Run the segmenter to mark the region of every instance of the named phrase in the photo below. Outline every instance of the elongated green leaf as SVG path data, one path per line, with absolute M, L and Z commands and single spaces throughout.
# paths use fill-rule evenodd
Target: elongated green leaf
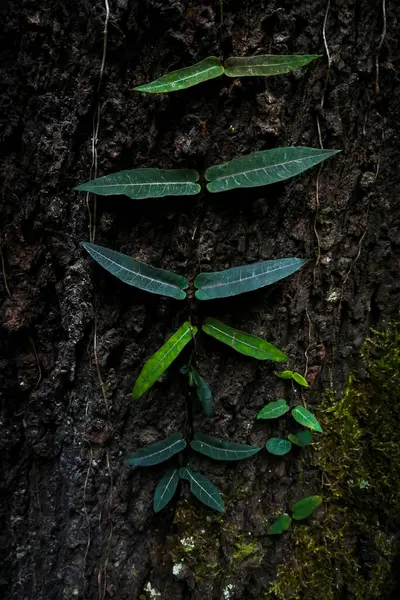
M 155 513 L 160 511 L 167 505 L 174 495 L 176 491 L 179 481 L 179 473 L 177 469 L 169 469 L 164 475 L 158 484 L 155 490 L 153 502 L 153 508 Z
M 308 383 L 306 379 L 300 374 L 296 372 L 294 372 L 292 376 L 293 380 L 299 385 L 303 386 L 304 387 L 308 387 Z
M 189 481 L 191 491 L 196 498 L 209 507 L 219 512 L 224 512 L 225 509 L 223 501 L 218 491 L 211 481 L 198 472 L 194 472 L 189 468 L 185 467 L 180 469 L 179 472 L 180 478 Z
M 95 244 L 84 242 L 82 245 L 92 258 L 108 271 L 126 284 L 152 293 L 166 296 L 181 300 L 186 299 L 186 294 L 183 290 L 187 288 L 189 284 L 186 278 L 171 272 L 153 267 L 139 260 L 133 259 L 126 255 Z
M 266 444 L 267 450 L 272 454 L 280 456 L 287 454 L 291 449 L 292 445 L 291 442 L 285 439 L 275 437 L 268 440 Z
M 200 376 L 196 369 L 193 366 L 191 372 L 193 383 L 195 384 L 198 398 L 202 406 L 204 412 L 206 416 L 211 417 L 213 413 L 212 398 L 212 393 L 210 388 L 204 378 Z
M 257 55 L 249 57 L 231 57 L 225 63 L 225 74 L 230 77 L 257 76 L 270 76 L 288 73 L 309 63 L 317 58 L 321 55 Z
M 274 283 L 293 274 L 309 261 L 305 259 L 293 258 L 285 258 L 281 259 L 265 261 L 231 268 L 220 272 L 202 273 L 196 277 L 194 284 L 198 289 L 195 294 L 198 300 L 208 300 L 234 296 L 259 289 Z
M 128 170 L 119 172 L 98 178 L 79 185 L 73 189 L 80 191 L 91 192 L 100 195 L 124 195 L 132 199 L 137 199 L 159 198 L 167 196 L 197 195 L 201 189 L 200 185 L 196 183 L 199 179 L 199 173 L 193 169 L 173 170 L 164 170 L 153 168 L 139 168 L 141 169 Z
M 267 528 L 267 533 L 271 535 L 278 535 L 284 532 L 290 527 L 292 520 L 290 516 L 286 514 L 283 514 L 278 516 L 276 520 Z
M 292 443 L 301 447 L 305 447 L 311 443 L 312 443 L 312 435 L 310 431 L 300 431 L 293 435 L 294 434 L 290 434 L 289 433 L 288 438 Z
M 306 518 L 310 516 L 313 512 L 322 502 L 322 497 L 317 495 L 304 498 L 293 505 L 291 509 L 292 511 L 292 518 L 296 520 L 301 520 Z
M 132 393 L 133 399 L 138 399 L 153 385 L 166 370 L 192 338 L 196 335 L 198 329 L 186 321 L 167 341 L 145 364 L 136 381 Z
M 275 372 L 276 376 L 282 379 L 289 380 L 293 378 L 293 371 L 289 370 L 283 370 L 285 371 L 281 371 Z
M 322 433 L 323 431 L 318 421 L 314 415 L 308 410 L 301 406 L 297 406 L 290 412 L 296 421 L 302 425 L 318 432 Z
M 196 64 L 169 73 L 159 78 L 148 84 L 141 85 L 135 88 L 134 91 L 153 93 L 165 93 L 177 91 L 188 88 L 211 79 L 218 77 L 224 73 L 224 67 L 220 64 L 220 60 L 216 57 L 211 56 Z
M 196 432 L 194 436 L 194 439 L 190 444 L 194 450 L 215 460 L 234 461 L 241 460 L 252 456 L 261 450 L 261 448 L 249 445 L 226 441 Z
M 135 452 L 126 459 L 126 463 L 131 466 L 140 466 L 145 467 L 155 465 L 165 461 L 186 447 L 186 441 L 182 439 L 182 435 L 181 432 L 176 432 L 166 439 L 147 446 L 140 449 Z
M 228 162 L 208 168 L 205 175 L 208 181 L 207 188 L 212 193 L 221 192 L 242 187 L 246 188 L 267 185 L 291 178 L 316 165 L 339 152 L 339 150 L 326 150 L 317 148 L 297 147 L 286 147 L 262 151 L 236 158 Z
M 280 400 L 273 401 L 264 406 L 262 410 L 257 414 L 257 419 L 274 419 L 279 417 L 283 415 L 289 411 L 289 407 L 285 399 L 278 399 Z
M 205 333 L 226 344 L 238 352 L 251 357 L 261 360 L 271 360 L 279 362 L 288 360 L 288 357 L 280 350 L 271 344 L 260 338 L 232 328 L 213 318 L 207 317 L 204 322 L 202 328 Z

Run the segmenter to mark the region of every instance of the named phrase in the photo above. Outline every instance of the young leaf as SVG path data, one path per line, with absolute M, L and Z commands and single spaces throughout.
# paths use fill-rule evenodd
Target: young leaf
M 289 370 L 283 370 L 285 371 L 281 371 L 275 372 L 276 376 L 282 379 L 288 380 L 293 378 L 293 372 Z
M 297 406 L 290 412 L 296 421 L 302 425 L 318 432 L 322 433 L 323 431 L 319 423 L 314 415 L 308 410 L 301 406 Z
M 257 55 L 249 57 L 231 57 L 225 63 L 225 74 L 230 77 L 257 76 L 268 76 L 284 74 L 303 66 L 318 58 L 321 55 Z
M 189 284 L 186 278 L 171 272 L 153 267 L 141 261 L 133 259 L 126 255 L 95 244 L 84 242 L 82 245 L 92 258 L 108 271 L 126 284 L 152 293 L 166 296 L 181 300 L 186 299 L 186 294 L 183 290 L 187 288 Z
M 301 447 L 305 447 L 311 443 L 312 441 L 312 435 L 310 431 L 301 431 L 294 434 L 290 434 L 289 433 L 288 438 L 292 443 Z
M 194 436 L 194 440 L 190 443 L 192 449 L 204 455 L 216 460 L 234 461 L 244 459 L 254 455 L 261 450 L 261 448 L 249 445 L 226 441 L 196 432 Z
M 141 85 L 135 88 L 134 91 L 153 93 L 166 93 L 185 89 L 219 76 L 223 74 L 225 68 L 220 64 L 220 60 L 216 57 L 211 56 L 196 64 L 169 73 L 159 78 L 148 84 Z
M 137 199 L 159 198 L 167 196 L 197 195 L 201 189 L 200 185 L 196 183 L 199 179 L 199 173 L 193 169 L 171 170 L 164 170 L 153 168 L 138 168 L 140 169 L 128 170 L 119 172 L 98 178 L 79 185 L 73 189 L 80 191 L 91 192 L 100 195 L 124 195 L 132 199 Z
M 271 344 L 260 338 L 232 328 L 213 318 L 207 317 L 204 322 L 202 328 L 205 333 L 226 344 L 238 352 L 251 357 L 261 360 L 271 360 L 279 362 L 288 360 L 288 357 L 280 350 Z
M 192 366 L 191 373 L 193 382 L 196 387 L 197 391 L 197 395 L 206 416 L 211 417 L 213 413 L 212 398 L 212 393 L 210 388 L 204 378 L 200 376 L 196 369 Z
M 192 326 L 189 322 L 185 322 L 167 341 L 145 364 L 136 381 L 132 393 L 133 400 L 140 398 L 159 378 L 176 358 L 187 344 L 197 334 L 197 327 Z
M 267 533 L 271 535 L 278 535 L 284 532 L 290 527 L 292 520 L 290 516 L 286 514 L 283 514 L 278 516 L 276 520 L 267 528 Z
M 267 450 L 272 454 L 280 456 L 287 454 L 291 449 L 292 445 L 290 441 L 280 438 L 272 438 L 267 441 L 266 446 Z
M 145 467 L 155 465 L 165 461 L 186 447 L 186 441 L 182 439 L 182 435 L 181 432 L 176 432 L 166 439 L 139 449 L 126 459 L 126 463 L 131 466 L 140 466 Z
M 293 372 L 292 379 L 299 385 L 305 387 L 309 387 L 308 384 L 307 380 L 300 374 L 296 372 Z
M 259 419 L 274 419 L 279 417 L 283 415 L 289 411 L 289 407 L 285 399 L 278 399 L 280 400 L 273 401 L 264 406 L 262 410 L 258 414 L 256 418 Z
M 167 505 L 174 495 L 176 491 L 179 481 L 179 473 L 177 469 L 169 469 L 164 475 L 158 484 L 155 490 L 153 502 L 153 508 L 155 513 L 160 511 Z
M 285 259 L 269 260 L 231 268 L 220 272 L 204 273 L 199 274 L 195 279 L 194 284 L 198 289 L 195 294 L 197 300 L 207 300 L 234 296 L 244 293 L 256 290 L 274 283 L 293 274 L 309 261 L 305 259 L 293 258 L 283 258 Z
M 294 504 L 291 509 L 293 514 L 292 513 L 292 518 L 296 520 L 301 520 L 306 518 L 310 516 L 313 512 L 322 502 L 322 496 L 311 496 L 303 499 Z
M 208 181 L 207 188 L 212 193 L 221 192 L 242 187 L 246 188 L 267 185 L 291 178 L 316 165 L 339 152 L 339 150 L 326 150 L 317 148 L 297 147 L 286 147 L 252 153 L 248 155 L 236 158 L 228 162 L 208 168 L 205 174 Z
M 191 491 L 196 498 L 209 507 L 219 512 L 224 512 L 225 509 L 223 501 L 218 491 L 211 481 L 209 480 L 201 474 L 193 471 L 187 467 L 180 468 L 179 472 L 180 478 L 189 481 Z

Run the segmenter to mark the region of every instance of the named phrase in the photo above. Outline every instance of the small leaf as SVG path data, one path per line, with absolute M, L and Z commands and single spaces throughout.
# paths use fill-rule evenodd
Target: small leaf
M 280 399 L 269 403 L 265 406 L 263 408 L 257 415 L 257 419 L 274 419 L 279 417 L 283 415 L 289 411 L 289 407 L 285 399 Z
M 303 386 L 304 387 L 309 387 L 307 380 L 301 375 L 299 373 L 295 372 L 294 372 L 292 376 L 293 380 L 299 385 Z
M 140 449 L 135 452 L 126 459 L 126 463 L 131 466 L 140 466 L 145 467 L 155 465 L 165 461 L 186 447 L 186 441 L 182 439 L 182 432 L 176 432 L 166 439 L 147 446 Z
M 215 460 L 235 461 L 244 459 L 254 455 L 261 450 L 261 448 L 249 445 L 226 441 L 196 432 L 194 436 L 194 440 L 190 443 L 192 449 Z
M 134 91 L 153 93 L 165 93 L 182 90 L 219 76 L 223 74 L 224 70 L 223 66 L 220 64 L 220 60 L 216 57 L 211 56 L 196 64 L 168 73 L 148 84 L 141 85 L 135 88 Z
M 184 291 L 189 285 L 187 279 L 174 273 L 153 267 L 141 261 L 133 259 L 126 255 L 92 243 L 82 243 L 82 245 L 91 256 L 95 260 L 104 268 L 123 282 L 129 285 L 145 291 L 174 298 L 180 300 L 186 299 L 186 294 Z
M 209 182 L 206 189 L 213 193 L 226 191 L 237 188 L 244 188 L 268 185 L 291 178 L 320 163 L 339 152 L 339 150 L 326 150 L 318 148 L 296 147 L 287 147 L 255 152 L 245 156 L 235 158 L 228 162 L 208 168 L 205 174 L 206 178 Z
M 319 423 L 314 415 L 308 410 L 301 406 L 297 406 L 290 412 L 296 421 L 302 425 L 318 432 L 322 433 L 323 431 Z
M 293 378 L 293 372 L 289 370 L 285 370 L 283 371 L 275 372 L 276 376 L 282 379 L 288 380 Z
M 290 516 L 286 514 L 283 514 L 278 516 L 276 520 L 267 528 L 267 533 L 271 535 L 278 535 L 284 532 L 290 527 L 292 520 Z
M 288 360 L 288 357 L 276 347 L 262 339 L 230 327 L 213 318 L 207 317 L 204 322 L 202 328 L 205 333 L 226 344 L 238 352 L 245 355 L 261 360 L 272 360 L 278 362 Z
M 317 495 L 304 498 L 293 505 L 291 509 L 292 513 L 292 518 L 296 520 L 301 520 L 306 518 L 310 516 L 314 511 L 322 502 L 322 497 Z
M 201 186 L 197 183 L 199 179 L 199 173 L 193 169 L 170 170 L 164 170 L 153 168 L 142 168 L 138 169 L 122 171 L 95 179 L 79 185 L 73 189 L 80 191 L 92 192 L 98 195 L 124 195 L 134 200 L 153 198 L 159 198 L 167 196 L 173 196 L 196 195 L 201 191 Z
M 237 267 L 218 272 L 202 273 L 196 277 L 194 284 L 198 289 L 195 294 L 198 300 L 207 300 L 234 296 L 259 289 L 274 283 L 293 274 L 309 261 L 305 259 L 291 258 L 265 261 Z
M 155 490 L 153 502 L 153 508 L 155 513 L 159 512 L 167 505 L 174 495 L 176 491 L 179 481 L 179 473 L 177 469 L 169 469 L 164 475 L 158 484 Z
M 305 447 L 311 443 L 312 441 L 312 436 L 311 432 L 307 431 L 300 431 L 293 435 L 294 434 L 290 434 L 289 433 L 288 438 L 292 443 L 301 447 Z
M 285 439 L 275 437 L 268 440 L 266 444 L 267 450 L 272 454 L 280 456 L 287 454 L 291 449 L 292 445 L 291 442 Z
M 202 406 L 204 412 L 208 417 L 212 417 L 213 413 L 212 397 L 212 393 L 210 388 L 204 378 L 200 376 L 196 369 L 192 367 L 191 375 L 197 390 L 197 395 L 200 402 Z
M 187 344 L 193 339 L 197 332 L 197 328 L 193 326 L 188 322 L 185 322 L 167 341 L 151 358 L 147 360 L 135 383 L 132 393 L 134 401 L 139 398 L 154 384 L 176 358 Z
M 317 58 L 321 55 L 256 55 L 249 57 L 231 57 L 225 63 L 225 74 L 230 77 L 257 76 L 270 76 L 288 73 L 307 64 Z
M 218 491 L 211 481 L 209 480 L 201 474 L 193 471 L 189 467 L 180 468 L 179 472 L 180 478 L 189 481 L 191 491 L 196 498 L 209 507 L 219 512 L 224 512 L 225 509 L 223 501 Z

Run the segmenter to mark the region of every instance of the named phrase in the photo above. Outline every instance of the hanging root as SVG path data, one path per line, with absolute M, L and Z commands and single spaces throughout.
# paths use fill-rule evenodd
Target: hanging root
M 11 297 L 11 293 L 9 288 L 8 286 L 7 277 L 6 273 L 5 266 L 4 256 L 2 252 L 1 243 L 0 244 L 0 253 L 1 265 L 3 277 L 4 285 L 7 293 L 9 297 Z
M 375 58 L 376 76 L 375 85 L 376 95 L 379 95 L 379 91 L 380 87 L 379 82 L 379 55 L 383 45 L 386 36 L 387 28 L 386 4 L 386 0 L 382 0 L 382 6 L 383 26 L 381 35 L 379 43 L 377 49 Z

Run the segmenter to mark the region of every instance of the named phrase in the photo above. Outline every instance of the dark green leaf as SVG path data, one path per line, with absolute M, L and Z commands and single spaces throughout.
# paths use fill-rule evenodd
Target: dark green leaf
M 302 425 L 318 432 L 322 433 L 323 431 L 319 423 L 314 415 L 308 410 L 301 406 L 297 406 L 290 412 L 296 421 Z
M 223 501 L 218 491 L 211 481 L 198 472 L 194 472 L 189 468 L 185 467 L 180 469 L 179 472 L 180 478 L 189 481 L 191 491 L 196 498 L 209 507 L 219 512 L 224 512 L 225 509 Z
M 274 419 L 279 417 L 283 415 L 289 411 L 289 407 L 285 399 L 280 399 L 269 403 L 265 406 L 263 408 L 257 415 L 257 419 Z
M 197 182 L 199 179 L 199 173 L 193 169 L 171 170 L 164 170 L 153 168 L 139 168 L 141 169 L 128 170 L 119 172 L 98 178 L 79 185 L 73 189 L 80 191 L 92 192 L 98 195 L 124 195 L 132 199 L 137 199 L 159 198 L 167 196 L 173 196 L 194 195 L 199 194 L 201 187 Z
M 256 55 L 249 57 L 231 57 L 225 63 L 225 74 L 230 77 L 257 76 L 270 76 L 288 73 L 311 62 L 321 55 Z
M 339 152 L 338 150 L 326 150 L 317 148 L 297 147 L 279 148 L 252 153 L 248 155 L 236 158 L 228 162 L 208 168 L 205 175 L 208 181 L 207 188 L 212 193 L 226 191 L 237 188 L 244 188 L 268 185 L 291 178 L 316 165 Z
M 160 511 L 167 505 L 174 495 L 176 491 L 179 481 L 179 473 L 177 469 L 169 469 L 164 475 L 158 484 L 155 490 L 153 502 L 153 508 L 155 513 Z
M 283 514 L 278 516 L 276 520 L 267 528 L 267 533 L 271 535 L 278 535 L 282 533 L 287 530 L 290 526 L 292 521 L 291 517 L 286 514 Z
M 177 432 L 166 439 L 147 446 L 140 449 L 135 452 L 126 459 L 126 463 L 131 466 L 140 466 L 145 467 L 155 465 L 165 461 L 186 447 L 186 441 L 182 439 L 182 435 L 181 432 Z
M 135 91 L 153 93 L 165 93 L 182 90 L 219 76 L 223 74 L 224 70 L 223 66 L 220 64 L 220 60 L 216 57 L 211 56 L 196 64 L 169 73 L 159 78 L 148 84 L 145 84 L 134 88 Z
M 211 458 L 216 460 L 233 461 L 241 460 L 252 456 L 261 450 L 261 448 L 249 445 L 226 441 L 196 432 L 194 436 L 194 440 L 190 443 L 191 447 L 196 451 Z
M 291 442 L 285 439 L 275 437 L 268 440 L 266 444 L 267 450 L 272 454 L 280 456 L 287 454 L 291 449 L 292 445 Z
M 285 370 L 283 371 L 275 372 L 276 376 L 282 379 L 288 380 L 293 378 L 293 372 L 289 370 Z
M 238 352 L 251 357 L 261 360 L 285 361 L 289 358 L 281 351 L 271 344 L 260 338 L 232 328 L 213 318 L 207 317 L 204 322 L 202 328 L 205 333 L 226 344 Z
M 191 375 L 197 390 L 197 395 L 206 416 L 211 417 L 213 413 L 212 397 L 212 393 L 210 388 L 204 378 L 200 376 L 196 369 L 192 367 Z
M 91 256 L 95 260 L 104 268 L 123 282 L 129 285 L 152 293 L 166 296 L 181 300 L 186 299 L 186 294 L 183 290 L 187 288 L 189 284 L 187 279 L 174 273 L 153 267 L 141 261 L 133 259 L 126 255 L 92 243 L 82 243 L 82 245 Z
M 133 399 L 138 399 L 152 386 L 167 369 L 187 344 L 193 339 L 197 332 L 197 328 L 193 326 L 188 322 L 185 322 L 167 341 L 145 364 L 136 381 L 132 393 Z
M 203 273 L 197 276 L 194 282 L 195 287 L 199 288 L 195 293 L 197 300 L 209 300 L 219 298 L 229 297 L 256 290 L 274 283 L 293 274 L 309 261 L 305 259 L 293 258 L 285 258 L 283 259 L 265 261 L 237 267 L 218 272 L 207 273 Z
M 322 496 L 311 496 L 303 499 L 294 504 L 291 509 L 293 514 L 292 515 L 293 519 L 297 520 L 301 520 L 306 518 L 310 516 L 313 512 L 322 502 Z
M 295 382 L 299 385 L 303 386 L 304 387 L 308 387 L 308 383 L 306 379 L 303 376 L 296 372 L 294 372 L 292 377 Z
M 301 447 L 305 447 L 311 443 L 312 441 L 312 436 L 311 432 L 307 431 L 301 431 L 294 434 L 296 435 L 290 434 L 289 433 L 288 438 L 292 443 Z

